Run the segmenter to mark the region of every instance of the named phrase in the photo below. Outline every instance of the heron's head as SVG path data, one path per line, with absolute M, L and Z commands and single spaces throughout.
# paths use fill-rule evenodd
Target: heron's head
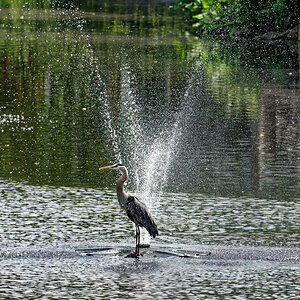
M 99 168 L 99 170 L 119 170 L 124 173 L 126 171 L 127 171 L 126 167 L 123 165 L 119 163 L 109 166 L 107 166 Z

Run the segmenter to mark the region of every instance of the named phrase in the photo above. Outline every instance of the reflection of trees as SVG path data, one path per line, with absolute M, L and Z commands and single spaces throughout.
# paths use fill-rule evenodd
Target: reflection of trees
M 290 188 L 295 188 L 299 187 L 299 176 L 300 171 L 299 167 L 300 125 L 299 116 L 300 112 L 299 97 L 299 90 L 295 81 L 290 85 L 282 85 L 266 82 L 263 84 L 262 97 L 262 104 L 258 132 L 258 158 L 259 187 L 272 188 L 276 187 L 287 193 Z
M 6 27 L 0 32 L 1 46 L 0 100 L 3 104 L 1 125 L 3 129 L 1 142 L 1 173 L 8 178 L 29 179 L 33 181 L 68 185 L 80 182 L 89 185 L 98 184 L 97 166 L 114 158 L 113 146 L 104 146 L 110 138 L 103 124 L 103 99 L 108 100 L 115 127 L 119 131 L 125 106 L 133 99 L 133 115 L 137 105 L 141 122 L 148 125 L 141 128 L 144 135 L 143 144 L 150 144 L 156 134 L 165 137 L 168 127 L 161 124 L 173 125 L 177 114 L 191 99 L 183 96 L 191 85 L 193 112 L 183 122 L 185 127 L 181 145 L 186 148 L 185 156 L 192 165 L 180 170 L 184 179 L 196 178 L 199 183 L 200 191 L 246 192 L 258 186 L 262 187 L 285 181 L 283 174 L 298 174 L 299 162 L 297 148 L 299 125 L 297 118 L 298 107 L 292 93 L 295 89 L 273 83 L 285 83 L 289 77 L 276 70 L 273 74 L 277 81 L 261 86 L 263 72 L 257 68 L 268 69 L 277 66 L 283 69 L 293 67 L 296 60 L 294 54 L 285 51 L 285 46 L 255 46 L 244 43 L 223 44 L 171 34 L 174 20 L 170 17 L 165 19 L 158 10 L 150 11 L 145 19 L 138 9 L 132 19 L 121 10 L 117 16 L 106 12 L 103 18 L 86 13 L 89 22 L 86 26 L 99 28 L 102 34 L 92 32 L 88 34 L 74 27 L 75 21 L 69 22 L 51 12 L 50 20 L 39 15 L 39 19 L 21 20 L 17 15 L 16 19 L 3 21 Z M 129 126 L 119 132 L 121 142 L 136 141 L 127 137 L 134 134 Z M 123 147 L 123 161 L 132 159 L 131 147 L 129 143 Z M 195 189 L 194 179 L 178 187 Z M 197 77 L 194 61 L 200 64 L 201 74 Z M 275 94 L 269 93 L 268 89 L 274 90 Z M 297 185 L 290 180 L 290 185 Z
M 286 191 L 288 187 L 294 188 L 299 185 L 298 181 L 299 155 L 297 149 L 298 141 L 299 123 L 297 115 L 299 110 L 296 99 L 299 95 L 297 91 L 298 74 L 293 70 L 298 68 L 298 56 L 294 49 L 284 44 L 268 45 L 264 44 L 258 45 L 245 42 L 239 43 L 210 43 L 202 40 L 195 43 L 196 50 L 191 53 L 201 53 L 202 60 L 205 61 L 208 84 L 215 103 L 219 108 L 219 112 L 224 111 L 224 125 L 229 124 L 231 130 L 225 130 L 223 134 L 230 133 L 224 143 L 248 141 L 251 147 L 247 151 L 251 154 L 249 167 L 251 170 L 249 175 L 243 171 L 246 162 L 240 165 L 240 172 L 236 171 L 233 162 L 228 164 L 227 174 L 232 173 L 232 182 L 236 185 L 239 181 L 242 188 L 247 191 L 250 182 L 252 191 L 258 190 L 266 195 L 266 191 L 273 192 L 271 187 L 277 186 L 277 190 Z M 240 147 L 236 146 L 234 156 L 238 159 Z M 266 73 L 272 73 L 268 81 L 273 83 L 266 83 Z M 245 182 L 240 182 L 239 177 L 245 176 Z M 223 188 L 226 189 L 226 181 L 222 180 Z M 218 169 L 224 168 L 224 164 L 220 163 Z M 293 69 L 290 73 L 286 69 Z M 221 151 L 218 156 L 223 156 Z
M 114 113 L 118 113 L 120 98 L 120 76 L 124 63 L 129 62 L 136 69 L 140 68 L 140 75 L 145 86 L 155 85 L 155 80 L 150 80 L 148 71 L 152 69 L 155 56 L 161 60 L 161 55 L 156 49 L 159 37 L 169 30 L 166 25 L 172 26 L 172 20 L 159 30 L 163 16 L 152 22 L 158 12 L 149 11 L 150 18 L 137 14 L 130 30 L 128 19 L 120 22 L 112 17 L 98 21 L 110 32 L 104 37 L 96 34 L 101 40 L 91 38 L 88 34 L 76 28 L 76 22 L 82 22 L 77 11 L 51 11 L 48 17 L 48 11 L 26 11 L 23 17 L 23 10 L 10 10 L 9 18 L 3 19 L 4 29 L 0 32 L 1 40 L 1 56 L 0 61 L 3 72 L 0 73 L 0 100 L 3 105 L 1 121 L 2 137 L 0 142 L 1 148 L 1 174 L 6 177 L 17 179 L 27 179 L 32 181 L 68 185 L 80 181 L 89 185 L 98 183 L 98 165 L 113 158 L 112 148 L 105 146 L 107 139 L 101 114 L 103 109 L 100 97 L 108 97 Z M 143 31 L 143 26 L 148 35 L 156 35 L 150 39 L 144 38 L 128 44 L 128 37 L 122 38 L 128 31 L 138 27 Z M 167 55 L 173 56 L 171 41 L 165 48 Z M 181 74 L 176 74 L 177 68 L 174 64 L 174 87 Z M 106 36 L 116 36 L 122 43 L 115 42 L 115 38 L 111 39 Z M 163 62 L 159 67 L 158 73 L 163 69 Z M 151 21 L 151 30 L 146 29 Z M 38 17 L 34 18 L 36 12 Z
M 85 170 L 94 167 L 95 160 L 104 160 L 103 141 L 103 133 L 98 114 L 99 106 L 91 97 L 90 88 L 94 86 L 92 74 L 93 70 L 93 58 L 86 37 L 79 35 L 74 39 L 74 33 L 66 31 L 58 34 L 57 32 L 29 33 L 4 39 L 4 45 L 1 55 L 1 64 L 4 71 L 0 73 L 1 89 L 0 101 L 4 104 L 1 113 L 17 118 L 19 122 L 6 122 L 2 124 L 4 129 L 2 143 L 7 145 L 1 156 L 2 160 L 1 167 L 3 173 L 8 177 L 28 179 L 40 182 L 53 182 L 62 181 L 68 184 L 77 177 L 77 180 L 86 179 Z

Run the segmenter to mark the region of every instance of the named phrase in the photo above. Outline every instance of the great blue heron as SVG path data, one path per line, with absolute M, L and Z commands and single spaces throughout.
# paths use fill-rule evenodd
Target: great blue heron
M 140 240 L 140 227 L 144 227 L 148 231 L 151 236 L 155 238 L 158 233 L 157 226 L 154 221 L 145 203 L 140 199 L 136 196 L 125 192 L 124 189 L 124 183 L 128 177 L 128 173 L 127 169 L 124 165 L 120 164 L 116 164 L 111 166 L 101 167 L 100 170 L 112 169 L 113 170 L 119 170 L 122 174 L 117 181 L 116 185 L 117 191 L 117 196 L 120 207 L 126 211 L 127 215 L 131 221 L 135 224 L 136 230 L 136 249 L 133 255 L 135 257 L 139 256 Z

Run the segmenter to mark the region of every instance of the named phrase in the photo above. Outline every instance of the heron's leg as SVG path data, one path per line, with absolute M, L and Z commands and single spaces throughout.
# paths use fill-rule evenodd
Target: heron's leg
M 140 254 L 139 252 L 140 244 L 140 229 L 138 225 L 136 224 L 135 223 L 136 229 L 136 248 L 134 253 L 131 253 L 126 256 L 126 257 L 131 258 L 138 258 Z
M 139 255 L 140 241 L 140 230 L 138 225 L 136 225 L 136 253 L 137 257 Z

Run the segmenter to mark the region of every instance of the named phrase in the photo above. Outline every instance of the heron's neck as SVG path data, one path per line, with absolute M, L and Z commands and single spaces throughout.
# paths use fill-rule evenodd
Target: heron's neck
M 128 172 L 126 168 L 125 167 L 123 171 L 122 169 L 122 174 L 117 181 L 117 191 L 118 195 L 124 196 L 123 195 L 125 194 L 124 189 L 124 182 L 127 180 L 128 176 Z

